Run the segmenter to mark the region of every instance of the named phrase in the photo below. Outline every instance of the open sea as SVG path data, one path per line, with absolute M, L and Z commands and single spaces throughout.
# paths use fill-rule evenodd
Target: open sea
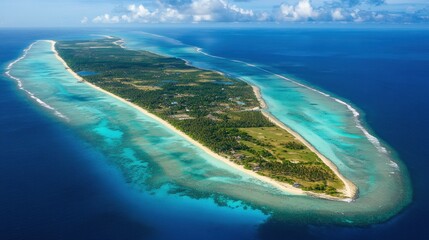
M 429 171 L 429 126 L 429 27 L 397 26 L 385 28 L 378 26 L 328 26 L 238 28 L 194 27 L 122 29 L 0 29 L 0 67 L 3 73 L 0 77 L 0 239 L 406 239 L 428 239 L 429 195 L 425 177 Z M 101 34 L 123 37 L 125 47 L 181 58 L 198 67 L 220 71 L 260 87 L 271 113 L 301 135 L 336 164 L 342 173 L 359 187 L 360 198 L 350 203 L 330 201 L 283 193 L 219 162 L 157 122 L 115 99 L 76 81 L 55 57 L 47 39 L 57 40 L 99 38 Z

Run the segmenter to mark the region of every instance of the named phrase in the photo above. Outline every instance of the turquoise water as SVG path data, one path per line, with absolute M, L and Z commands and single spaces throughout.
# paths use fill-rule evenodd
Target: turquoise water
M 248 188 L 265 189 L 262 184 L 230 169 L 225 165 L 215 160 L 167 128 L 129 106 L 76 80 L 55 57 L 48 41 L 37 41 L 27 50 L 25 56 L 11 66 L 9 73 L 18 83 L 19 87 L 43 109 L 46 115 L 56 116 L 57 120 L 72 129 L 82 139 L 105 156 L 110 166 L 121 171 L 110 170 L 113 179 L 124 179 L 124 184 L 112 180 L 111 190 L 118 193 L 129 201 L 129 210 L 135 218 L 142 219 L 150 224 L 150 228 L 157 232 L 157 239 L 170 239 L 176 236 L 187 237 L 204 236 L 215 239 L 223 236 L 222 232 L 216 232 L 217 228 L 227 228 L 229 233 L 226 237 L 232 239 L 236 236 L 251 238 L 256 232 L 256 226 L 263 223 L 269 216 L 258 209 L 252 209 L 247 203 L 218 195 L 214 195 L 212 191 L 219 191 L 240 185 L 242 189 Z M 224 222 L 225 217 L 232 220 L 228 223 Z M 126 181 L 131 188 L 124 186 Z M 192 191 L 195 187 L 201 191 Z M 107 168 L 100 165 L 100 169 Z
M 322 153 L 337 165 L 341 173 L 356 184 L 359 188 L 360 197 L 353 203 L 345 204 L 312 199 L 305 199 L 295 198 L 284 205 L 278 202 L 274 204 L 276 209 L 282 211 L 286 209 L 299 209 L 306 205 L 315 205 L 313 210 L 337 212 L 351 216 L 346 222 L 379 221 L 393 215 L 411 201 L 412 193 L 407 171 L 393 151 L 374 136 L 361 120 L 357 109 L 345 101 L 311 87 L 273 73 L 254 65 L 239 61 L 222 58 L 205 53 L 202 49 L 184 44 L 179 41 L 161 36 L 142 32 L 123 34 L 127 47 L 152 51 L 160 54 L 182 58 L 196 66 L 221 71 L 254 84 L 261 88 L 261 92 L 269 107 L 270 112 L 305 138 Z
M 98 74 L 96 72 L 88 71 L 79 71 L 81 72 L 77 72 L 77 74 L 84 77 L 86 76 L 90 76 Z
M 126 46 L 135 49 L 146 49 L 162 54 L 183 58 L 197 66 L 221 71 L 250 82 L 260 87 L 272 113 L 304 137 L 337 165 L 344 175 L 359 186 L 360 198 L 352 203 L 330 201 L 282 193 L 215 160 L 182 138 L 153 120 L 141 114 L 126 104 L 95 90 L 73 78 L 55 58 L 48 42 L 40 41 L 32 46 L 25 58 L 13 65 L 10 74 L 20 80 L 24 89 L 46 110 L 46 114 L 54 114 L 66 125 L 106 156 L 110 164 L 119 168 L 122 176 L 152 202 L 165 201 L 166 207 L 170 201 L 177 203 L 190 201 L 211 212 L 230 211 L 231 216 L 236 216 L 235 223 L 244 225 L 249 229 L 271 217 L 295 223 L 318 224 L 336 223 L 348 225 L 373 223 L 383 221 L 395 214 L 410 201 L 411 193 L 406 171 L 391 151 L 381 145 L 362 130 L 362 126 L 348 106 L 315 90 L 284 79 L 255 66 L 208 55 L 198 49 L 167 38 L 137 32 L 132 34 L 122 34 L 126 41 Z M 220 221 L 225 216 L 219 213 L 219 217 L 213 219 Z

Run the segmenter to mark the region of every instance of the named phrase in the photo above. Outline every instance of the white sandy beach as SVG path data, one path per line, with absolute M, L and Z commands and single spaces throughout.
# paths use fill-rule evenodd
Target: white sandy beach
M 291 129 L 267 111 L 267 106 L 262 96 L 258 87 L 252 85 L 253 90 L 262 108 L 262 113 L 269 119 L 278 126 L 284 129 L 294 136 L 294 137 L 300 141 L 318 156 L 341 180 L 344 183 L 345 187 L 342 192 L 346 196 L 351 199 L 356 198 L 357 192 L 357 188 L 351 181 L 347 179 L 339 172 L 337 166 L 328 159 L 318 151 L 306 140 L 302 136 Z M 332 198 L 332 196 L 324 196 L 327 198 Z
M 142 113 L 154 119 L 170 129 L 201 149 L 211 156 L 240 171 L 245 173 L 250 176 L 263 182 L 267 183 L 276 188 L 283 191 L 297 195 L 309 195 L 326 199 L 344 201 L 350 201 L 356 197 L 357 189 L 355 185 L 340 174 L 336 166 L 319 152 L 310 144 L 297 133 L 293 131 L 273 116 L 265 111 L 267 106 L 260 93 L 260 89 L 255 86 L 252 86 L 255 93 L 261 105 L 263 114 L 267 117 L 274 123 L 289 132 L 294 136 L 301 141 L 310 149 L 317 154 L 322 161 L 333 170 L 336 175 L 343 181 L 346 186 L 342 193 L 348 198 L 343 198 L 333 197 L 325 194 L 313 193 L 305 191 L 294 187 L 289 184 L 279 182 L 270 178 L 260 175 L 255 172 L 246 169 L 242 166 L 234 163 L 226 158 L 219 155 L 176 128 L 166 121 L 142 108 L 137 105 L 127 101 L 124 99 L 98 87 L 86 81 L 71 69 L 68 65 L 59 55 L 55 48 L 56 41 L 50 41 L 52 50 L 55 54 L 56 57 L 76 79 L 85 83 L 93 88 L 111 96 L 133 107 Z

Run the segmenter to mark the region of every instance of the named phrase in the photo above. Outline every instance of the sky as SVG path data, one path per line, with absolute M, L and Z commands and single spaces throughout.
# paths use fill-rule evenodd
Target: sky
M 310 22 L 343 22 L 364 23 L 368 22 L 387 23 L 429 23 L 429 0 L 142 0 L 138 1 L 128 0 L 0 0 L 0 27 L 40 27 L 73 26 L 97 26 L 114 25 L 119 26 L 153 24 L 194 24 L 238 22 L 247 23 L 277 23 Z

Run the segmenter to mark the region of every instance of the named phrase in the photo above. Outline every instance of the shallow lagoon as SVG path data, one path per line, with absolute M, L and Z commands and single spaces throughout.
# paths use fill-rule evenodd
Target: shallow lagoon
M 329 212 L 344 214 L 345 218 L 333 220 L 348 223 L 367 223 L 387 218 L 399 210 L 410 201 L 412 193 L 407 171 L 394 152 L 372 135 L 357 116 L 356 108 L 342 100 L 314 88 L 273 73 L 261 67 L 236 60 L 231 60 L 205 53 L 202 49 L 184 44 L 179 41 L 161 36 L 143 32 L 122 34 L 126 41 L 126 46 L 135 49 L 142 49 L 156 52 L 160 54 L 182 58 L 196 66 L 220 71 L 242 79 L 261 88 L 262 94 L 268 105 L 270 112 L 305 138 L 322 153 L 334 162 L 345 176 L 359 186 L 360 196 L 355 202 L 348 204 L 312 199 L 293 198 L 284 205 L 279 201 L 270 201 L 276 210 L 285 213 L 295 212 L 310 211 L 323 211 L 322 216 Z M 321 221 L 332 221 L 332 217 Z M 320 217 L 315 217 L 316 221 L 320 221 Z M 385 199 L 390 199 L 386 204 Z
M 180 207 L 180 199 L 194 198 L 187 212 L 179 215 L 177 219 L 181 219 L 195 210 L 192 206 L 198 202 L 210 209 L 229 209 L 234 217 L 224 225 L 219 223 L 224 216 L 222 212 L 212 219 L 206 215 L 202 224 L 215 220 L 216 224 L 219 228 L 226 229 L 226 225 L 242 224 L 243 219 L 247 218 L 248 233 L 241 236 L 254 236 L 254 227 L 267 219 L 268 215 L 264 215 L 261 211 L 295 224 L 340 223 L 345 224 L 368 223 L 380 221 L 394 214 L 402 206 L 395 203 L 388 205 L 381 201 L 377 203 L 387 207 L 376 212 L 364 208 L 365 200 L 374 205 L 379 201 L 374 194 L 371 199 L 371 194 L 377 191 L 377 184 L 384 181 L 382 176 L 371 175 L 371 171 L 362 181 L 361 186 L 367 186 L 367 192 L 363 191 L 363 201 L 350 204 L 337 203 L 316 199 L 282 195 L 274 190 L 255 182 L 208 158 L 190 145 L 186 146 L 184 142 L 169 135 L 156 122 L 151 125 L 150 119 L 143 119 L 135 113 L 125 111 L 125 107 L 116 102 L 112 102 L 86 88 L 83 83 L 76 83 L 74 79 L 69 79 L 68 83 L 61 81 L 67 78 L 57 65 L 61 80 L 43 82 L 41 77 L 34 76 L 40 86 L 44 84 L 46 88 L 37 90 L 46 98 L 41 98 L 63 114 L 70 120 L 59 119 L 65 126 L 69 126 L 93 147 L 109 157 L 103 160 L 108 162 L 115 168 L 119 166 L 121 174 L 118 179 L 125 178 L 135 189 L 156 194 L 160 194 L 159 203 L 163 198 L 177 200 Z M 327 112 L 333 111 L 329 107 L 332 101 L 296 87 L 286 87 L 279 83 L 278 87 L 289 89 L 290 101 L 300 101 L 308 98 L 312 106 L 316 106 L 325 101 Z M 146 42 L 152 39 L 139 39 L 140 33 L 126 40 L 129 46 L 135 43 L 135 48 L 150 47 L 152 51 L 158 51 L 165 54 L 167 48 L 175 53 L 183 54 L 172 46 L 158 47 L 164 43 L 156 38 L 152 45 Z M 228 66 L 223 59 L 219 69 L 232 75 L 242 77 L 249 81 L 257 79 L 257 73 L 262 80 L 270 79 L 272 74 L 263 75 L 260 71 L 253 71 L 248 68 L 243 70 L 238 66 L 230 66 L 236 70 L 228 72 Z M 337 112 L 337 116 L 330 116 L 326 121 L 344 125 L 344 119 L 352 117 L 341 107 Z M 276 95 L 263 87 L 263 93 L 274 114 Z M 186 54 L 202 57 L 201 53 L 195 48 L 178 44 L 183 47 Z M 339 131 L 345 139 L 361 139 L 363 143 L 366 138 L 359 136 L 360 132 L 349 134 Z M 217 69 L 216 65 L 210 66 L 210 59 L 201 59 L 201 67 Z M 297 122 L 307 118 L 318 109 L 304 116 L 296 116 Z M 395 199 L 403 198 L 407 201 L 408 192 L 403 195 L 399 194 Z M 339 154 L 332 150 L 333 146 L 327 146 L 324 151 Z M 137 118 L 138 121 L 127 122 L 121 119 Z M 353 176 L 353 170 L 349 169 L 347 177 Z M 114 151 L 117 146 L 123 147 L 122 151 Z M 277 96 L 284 97 L 284 92 L 279 91 Z M 183 224 L 191 225 L 195 218 Z M 305 93 L 292 92 L 298 88 Z M 239 198 L 245 202 L 229 201 Z M 342 166 L 343 171 L 351 167 L 346 165 Z M 169 209 L 170 213 L 179 213 L 179 211 Z M 51 115 L 52 110 L 46 110 L 46 115 Z M 282 109 L 276 114 L 281 119 Z M 26 89 L 31 89 L 31 84 L 25 85 Z M 260 210 L 250 210 L 250 205 Z M 87 120 L 82 116 L 94 116 Z M 395 181 L 389 180 L 384 183 L 391 184 Z M 79 94 L 89 90 L 90 94 Z M 323 149 L 323 144 L 319 144 L 319 150 Z M 337 163 L 341 164 L 344 159 L 339 159 Z M 140 123 L 145 122 L 146 130 Z M 139 136 L 131 136 L 135 131 Z M 122 109 L 115 113 L 114 108 Z M 228 228 L 231 232 L 231 237 L 235 231 Z M 52 67 L 56 65 L 51 58 Z M 135 196 L 130 198 L 139 202 Z M 218 207 L 223 205 L 228 205 L 231 207 Z M 198 60 L 191 63 L 198 65 Z M 340 133 L 332 132 L 331 136 Z M 46 74 L 42 78 L 48 80 Z M 294 116 L 290 112 L 287 117 Z M 368 148 L 375 146 L 367 144 Z M 71 105 L 64 104 L 71 101 Z M 148 204 L 148 208 L 155 205 Z M 278 107 L 283 107 L 281 102 Z M 192 59 L 189 55 L 187 60 Z
M 189 182 L 209 189 L 213 182 L 222 182 L 226 185 L 236 182 L 248 181 L 238 173 L 229 172 L 223 164 L 216 161 L 214 165 L 206 163 L 212 160 L 199 149 L 185 141 L 171 131 L 127 105 L 80 82 L 71 76 L 50 50 L 50 42 L 40 41 L 31 47 L 26 57 L 14 65 L 10 73 L 21 80 L 24 89 L 43 101 L 39 106 L 45 109 L 47 115 L 53 114 L 64 124 L 72 129 L 77 135 L 98 152 L 107 157 L 102 158 L 109 166 L 99 163 L 97 168 L 120 168 L 120 172 L 108 169 L 114 180 L 105 184 L 111 184 L 112 190 L 123 196 L 134 207 L 130 210 L 145 222 L 150 222 L 150 229 L 161 233 L 160 238 L 170 238 L 180 232 L 184 238 L 189 234 L 195 237 L 197 232 L 201 230 L 200 234 L 214 239 L 223 233 L 216 234 L 214 229 L 227 227 L 233 236 L 249 237 L 255 234 L 256 226 L 265 221 L 267 215 L 258 210 L 253 210 L 245 203 L 220 197 L 213 198 L 211 193 L 187 194 Z M 244 227 L 247 231 L 242 233 L 234 224 Z M 231 219 L 229 224 L 224 223 L 225 216 Z M 213 179 L 206 178 L 207 174 L 213 175 Z M 220 187 L 228 188 L 220 183 Z M 250 179 L 248 185 L 253 185 Z M 207 229 L 208 225 L 213 230 Z M 169 222 L 165 222 L 168 216 Z
M 48 111 L 53 111 L 85 139 L 106 155 L 111 163 L 119 167 L 127 181 L 142 189 L 154 189 L 172 183 L 176 191 L 186 191 L 192 194 L 209 196 L 215 192 L 233 199 L 242 200 L 257 208 L 264 208 L 275 216 L 284 220 L 289 219 L 293 214 L 293 222 L 304 221 L 320 223 L 365 224 L 383 220 L 400 209 L 407 195 L 402 184 L 402 173 L 392 161 L 389 155 L 370 142 L 356 125 L 356 120 L 349 109 L 332 98 L 312 89 L 278 77 L 270 73 L 237 61 L 228 61 L 205 54 L 194 48 L 178 44 L 162 48 L 175 51 L 176 57 L 182 57 L 198 66 L 198 62 L 193 62 L 192 57 L 217 70 L 221 70 L 259 86 L 271 112 L 303 136 L 336 164 L 344 175 L 358 185 L 360 192 L 359 198 L 351 203 L 338 202 L 285 194 L 267 185 L 249 177 L 217 161 L 155 121 L 141 114 L 136 110 L 74 79 L 55 58 L 49 50 L 49 42 L 41 41 L 34 44 L 28 52 L 27 56 L 12 67 L 11 74 L 21 80 L 25 90 L 30 92 L 43 102 Z M 308 219 L 307 213 L 313 215 L 313 219 Z M 385 198 L 390 199 L 389 203 L 384 203 Z M 222 69 L 216 68 L 217 64 L 221 64 Z M 142 35 L 150 39 L 152 35 Z M 368 218 L 368 214 L 373 214 L 373 218 Z M 185 56 L 178 55 L 183 52 Z

